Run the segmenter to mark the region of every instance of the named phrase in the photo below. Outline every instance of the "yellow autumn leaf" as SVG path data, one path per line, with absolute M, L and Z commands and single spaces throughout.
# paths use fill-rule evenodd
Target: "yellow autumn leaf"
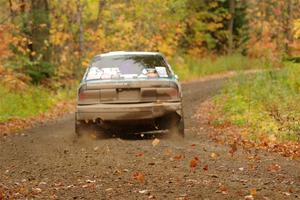
M 257 191 L 256 188 L 252 188 L 251 190 L 250 188 L 250 193 L 252 196 L 256 196 L 257 195 Z

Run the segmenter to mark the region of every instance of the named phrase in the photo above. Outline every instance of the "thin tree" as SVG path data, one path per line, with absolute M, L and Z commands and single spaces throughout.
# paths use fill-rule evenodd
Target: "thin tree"
M 230 20 L 229 21 L 228 29 L 229 35 L 228 41 L 229 53 L 231 54 L 233 51 L 233 31 L 235 12 L 235 0 L 229 0 L 229 12 L 231 16 Z
M 96 29 L 100 24 L 101 23 L 100 18 L 102 13 L 104 8 L 105 8 L 106 2 L 106 0 L 99 0 L 98 5 L 98 12 L 96 22 Z
M 77 9 L 77 16 L 76 14 L 77 19 L 78 33 L 77 32 L 78 37 L 79 55 L 79 60 L 78 58 L 79 63 L 77 64 L 77 68 L 75 74 L 76 77 L 78 78 L 80 76 L 81 68 L 82 59 L 84 52 L 84 32 L 82 19 L 83 5 L 80 0 L 78 0 L 76 1 Z
M 31 33 L 32 47 L 32 51 L 36 54 L 42 57 L 42 61 L 45 62 L 50 62 L 50 49 L 47 44 L 49 43 L 50 31 L 50 19 L 49 14 L 50 16 L 49 9 L 48 0 L 31 0 L 31 6 L 32 20 Z
M 285 53 L 290 54 L 289 44 L 291 43 L 293 38 L 292 35 L 292 31 L 293 15 L 293 4 L 292 0 L 288 0 L 286 1 L 287 7 L 287 15 L 285 27 Z

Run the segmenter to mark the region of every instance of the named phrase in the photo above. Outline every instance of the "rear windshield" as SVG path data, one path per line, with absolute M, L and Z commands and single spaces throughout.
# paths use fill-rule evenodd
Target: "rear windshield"
M 148 79 L 155 78 L 167 78 L 171 76 L 171 73 L 163 57 L 158 55 L 120 55 L 116 56 L 105 56 L 94 59 L 88 71 L 85 80 L 110 79 L 118 79 L 139 78 L 144 78 Z

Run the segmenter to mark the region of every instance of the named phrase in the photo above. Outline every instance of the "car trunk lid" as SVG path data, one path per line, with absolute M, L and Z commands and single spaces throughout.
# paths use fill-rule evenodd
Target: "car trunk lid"
M 129 80 L 124 81 L 91 81 L 86 83 L 83 93 L 84 94 L 82 99 L 79 99 L 79 103 L 83 104 L 104 103 L 129 103 L 150 102 L 164 100 L 171 100 L 178 96 L 178 90 L 177 85 L 173 81 L 167 80 Z M 80 92 L 79 92 L 79 98 L 80 96 Z

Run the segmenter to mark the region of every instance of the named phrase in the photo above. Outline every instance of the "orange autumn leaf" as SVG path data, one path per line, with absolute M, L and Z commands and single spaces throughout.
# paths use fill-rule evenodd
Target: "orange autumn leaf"
M 199 160 L 199 159 L 197 156 L 193 158 L 190 162 L 190 168 L 195 169 L 197 167 Z
M 143 184 L 145 183 L 145 177 L 143 173 L 141 172 L 135 172 L 133 175 L 133 179 L 134 179 Z
M 175 156 L 174 155 L 174 160 L 180 160 L 184 159 L 184 155 L 180 154 Z
M 231 155 L 232 157 L 233 155 L 237 150 L 237 143 L 235 140 L 234 143 L 230 145 L 230 149 L 229 152 Z
M 277 172 L 281 170 L 281 166 L 277 164 L 273 164 L 269 166 L 267 170 L 271 172 Z
M 250 188 L 250 193 L 252 196 L 256 196 L 257 192 L 256 188 L 252 188 L 251 190 Z
M 223 185 L 220 189 L 221 193 L 225 195 L 228 194 L 228 189 L 224 186 Z
M 136 157 L 143 157 L 144 156 L 144 152 L 140 152 L 136 154 Z

